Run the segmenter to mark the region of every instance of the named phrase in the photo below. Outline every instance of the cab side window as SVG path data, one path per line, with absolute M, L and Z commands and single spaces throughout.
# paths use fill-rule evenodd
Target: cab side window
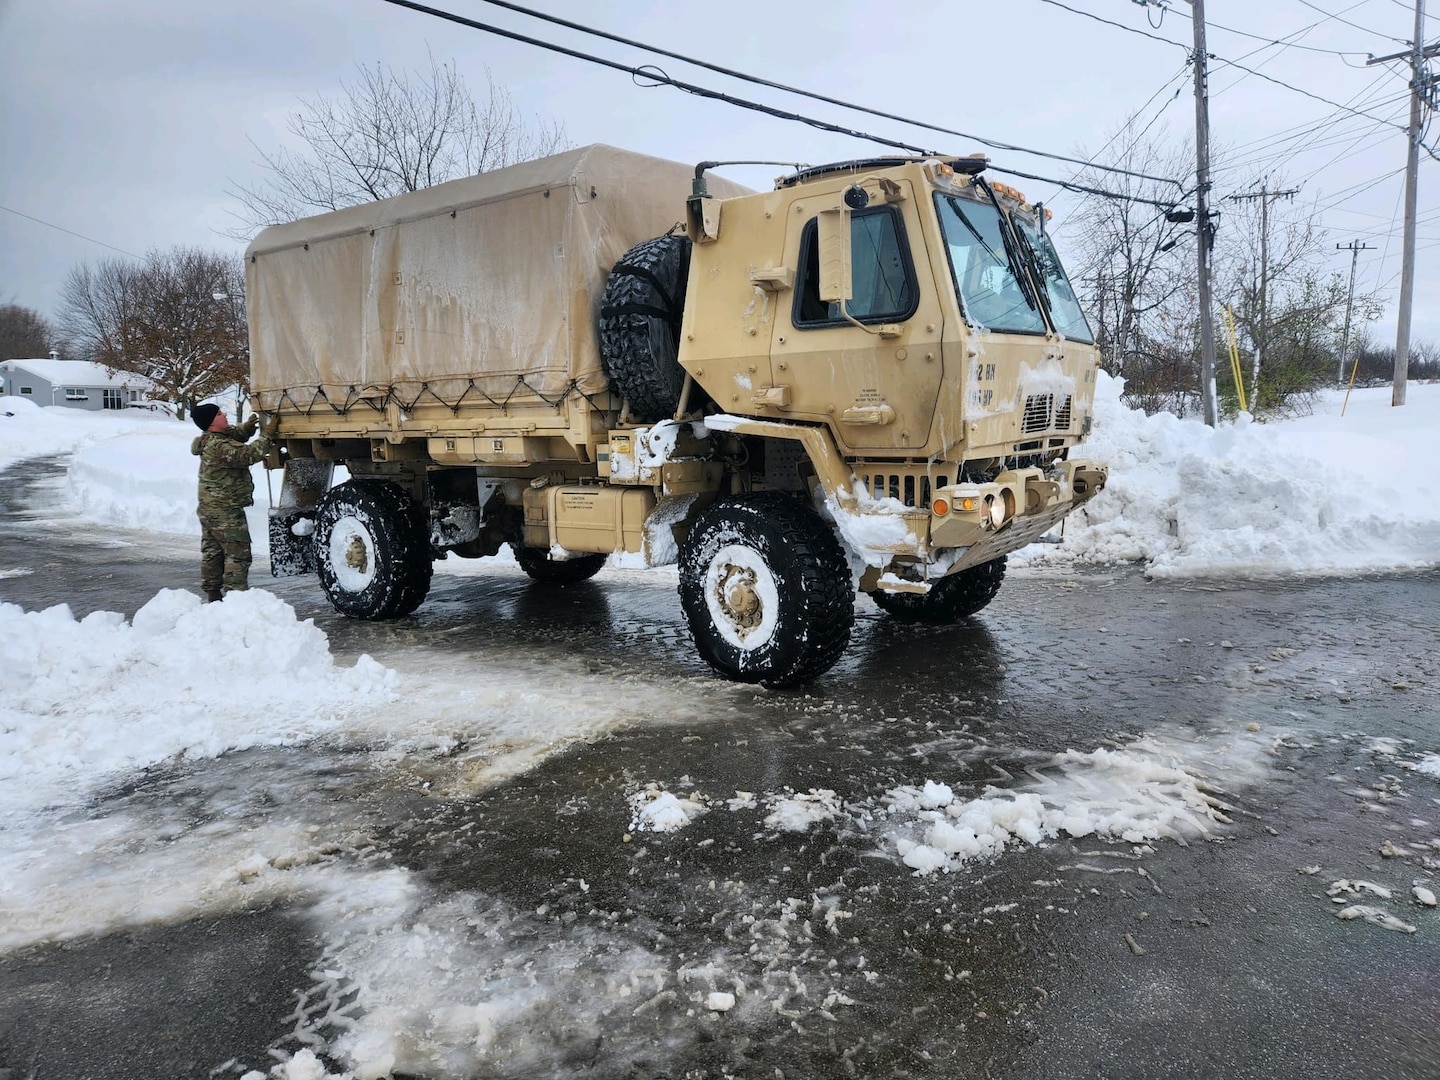
M 855 319 L 864 323 L 902 321 L 913 315 L 918 305 L 918 290 L 901 214 L 896 206 L 881 206 L 851 213 L 852 298 L 844 308 Z M 838 303 L 823 303 L 819 297 L 819 257 L 816 220 L 812 218 L 803 229 L 799 257 L 801 279 L 796 290 L 792 319 L 796 328 L 805 329 L 842 325 L 846 322 Z

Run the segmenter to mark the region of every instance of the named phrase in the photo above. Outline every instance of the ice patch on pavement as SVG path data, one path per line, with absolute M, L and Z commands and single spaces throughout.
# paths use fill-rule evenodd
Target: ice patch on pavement
M 332 728 L 363 704 L 391 697 L 394 676 L 366 655 L 349 668 L 334 664 L 325 634 L 272 594 L 259 589 L 229 594 L 222 603 L 205 605 L 193 592 L 163 589 L 128 622 L 117 612 L 95 612 L 77 621 L 66 605 L 30 613 L 13 604 L 0 604 L 0 785 L 0 808 L 12 812 L 80 798 L 107 776 L 152 765 L 172 757 L 211 758 L 233 749 L 300 742 Z

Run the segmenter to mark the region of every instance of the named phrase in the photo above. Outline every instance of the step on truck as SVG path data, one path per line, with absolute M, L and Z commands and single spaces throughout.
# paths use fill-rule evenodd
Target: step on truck
M 699 655 L 724 677 L 782 687 L 808 683 L 836 664 L 850 637 L 857 589 L 895 619 L 946 624 L 975 614 L 998 593 L 1009 552 L 1034 542 L 1105 485 L 1106 471 L 1070 455 L 1090 430 L 1097 355 L 1086 322 L 1046 228 L 1047 211 L 985 175 L 985 158 L 890 157 L 799 169 L 757 193 L 693 167 L 597 145 L 263 230 L 246 251 L 253 404 L 280 417 L 280 438 L 267 466 L 284 471 L 269 523 L 273 573 L 315 573 L 336 610 L 364 620 L 406 616 L 425 601 L 435 558 L 494 556 L 505 544 L 536 583 L 563 587 L 590 578 L 614 555 L 625 565 L 679 565 L 679 598 Z

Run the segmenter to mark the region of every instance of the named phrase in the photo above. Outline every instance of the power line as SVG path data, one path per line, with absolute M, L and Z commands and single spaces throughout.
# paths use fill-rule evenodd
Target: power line
M 1364 56 L 1369 54 L 1361 51 L 1343 51 L 1303 45 L 1288 41 L 1284 38 L 1276 39 L 1223 25 L 1211 20 L 1207 20 L 1209 26 L 1237 35 L 1267 43 L 1262 47 L 1277 46 L 1344 57 L 1349 56 Z M 1292 37 L 1309 31 L 1318 27 L 1321 23 L 1317 22 L 1285 36 Z M 1161 10 L 1171 11 L 1190 19 L 1191 13 L 1181 8 L 1171 8 L 1167 6 Z
M 1057 0 L 1041 0 L 1042 3 L 1046 3 L 1110 26 L 1144 37 L 1183 49 L 1188 53 L 1192 50 L 1182 43 L 1155 34 L 1151 34 L 1125 24 L 1113 21 L 1083 10 L 1072 7 Z
M 1216 62 L 1256 76 L 1266 81 L 1326 104 L 1342 111 L 1351 112 L 1382 123 L 1388 123 L 1368 114 L 1354 110 L 1316 94 L 1214 54 L 1209 54 Z M 1059 0 L 1039 0 L 1042 2 L 1131 33 L 1190 51 L 1188 47 L 1171 39 L 1148 33 L 1130 26 L 1101 17 L 1063 3 Z
M 506 0 L 480 0 L 485 3 L 606 40 L 677 60 L 736 79 L 884 119 L 895 121 L 926 130 L 970 140 L 992 148 L 1022 153 L 1047 159 L 1088 166 L 1094 163 L 1068 156 L 1029 148 L 943 127 L 824 95 L 736 70 L 546 13 Z M 1149 176 L 1114 167 L 1096 166 L 1108 172 L 1161 182 L 1178 183 L 1170 178 Z
M 0 209 L 17 216 L 66 234 L 114 251 L 136 260 L 142 260 L 143 257 L 115 246 L 44 220 L 0 204 Z
M 630 74 L 637 81 L 643 79 L 657 85 L 668 85 L 694 95 L 774 117 L 798 122 L 816 129 L 869 141 L 921 156 L 940 156 L 938 151 L 784 110 L 674 78 L 655 66 L 635 67 L 428 6 L 413 0 L 381 0 L 387 3 L 446 21 Z M 1064 189 L 1111 198 L 1140 202 L 1159 207 L 1173 208 L 1176 203 L 1145 199 L 1121 193 L 1003 168 L 991 164 L 986 167 L 993 171 L 1054 184 Z M 1142 177 L 1172 184 L 1184 191 L 1178 181 L 1162 178 Z
M 1409 44 L 1409 42 L 1371 29 L 1349 21 L 1343 18 L 1338 14 L 1330 12 L 1307 0 L 1298 0 L 1302 5 L 1343 24 L 1384 39 L 1401 44 Z M 1361 5 L 1357 3 L 1346 9 L 1348 11 Z

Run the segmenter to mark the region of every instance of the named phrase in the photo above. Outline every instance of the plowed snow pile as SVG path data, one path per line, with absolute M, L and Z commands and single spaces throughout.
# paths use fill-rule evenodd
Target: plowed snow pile
M 1440 557 L 1440 474 L 1433 468 L 1434 434 L 1440 427 L 1440 385 L 1411 384 L 1405 407 L 1391 407 L 1389 387 L 1354 392 L 1342 418 L 1340 394 L 1323 395 L 1312 416 L 1257 424 L 1246 415 L 1210 430 L 1198 421 L 1167 414 L 1147 416 L 1120 403 L 1122 381 L 1101 374 L 1097 384 L 1094 434 L 1074 455 L 1110 466 L 1108 488 L 1065 523 L 1065 542 L 1058 548 L 1031 547 L 1022 555 L 1033 562 L 1063 560 L 1090 562 L 1142 561 L 1154 576 L 1320 573 L 1433 565 Z
M 132 623 L 114 612 L 96 612 L 77 622 L 66 605 L 29 613 L 12 604 L 0 606 L 0 811 L 35 808 L 78 792 L 105 775 L 145 767 L 174 756 L 215 757 L 228 750 L 296 742 L 325 732 L 358 707 L 388 698 L 394 675 L 366 656 L 348 669 L 333 663 L 325 634 L 263 589 L 229 594 L 222 603 L 207 605 L 189 591 L 163 590 L 137 612 Z

